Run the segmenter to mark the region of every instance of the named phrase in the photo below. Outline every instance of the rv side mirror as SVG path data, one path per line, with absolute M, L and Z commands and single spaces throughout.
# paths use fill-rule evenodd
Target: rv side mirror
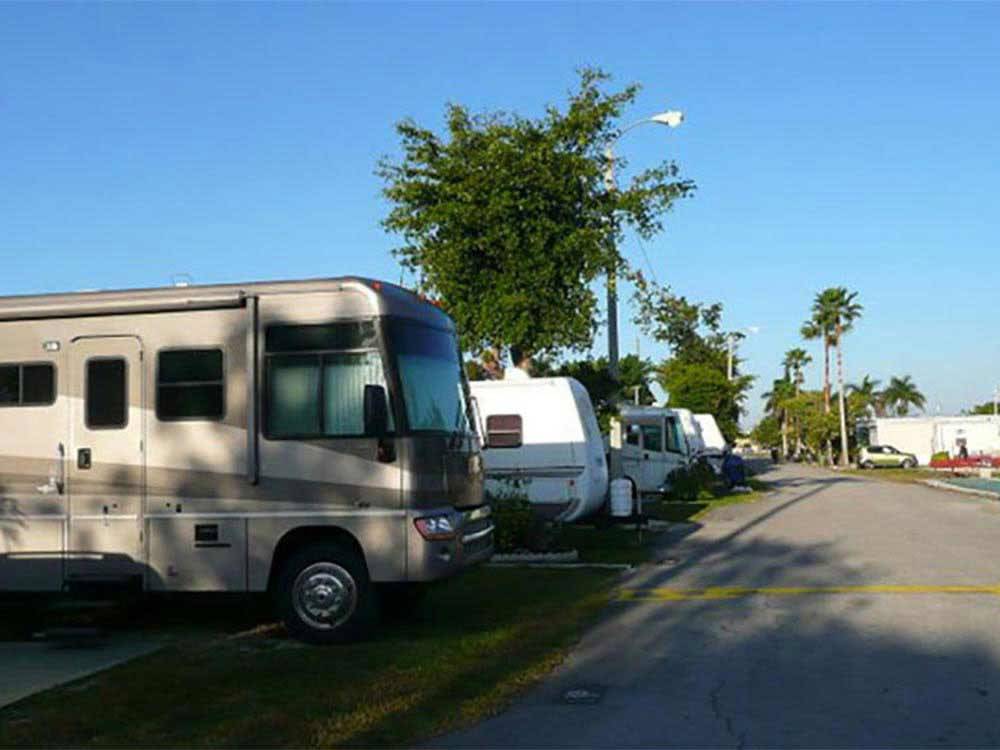
M 388 432 L 388 400 L 385 388 L 380 385 L 369 384 L 364 386 L 364 424 L 365 434 L 372 437 L 383 438 Z

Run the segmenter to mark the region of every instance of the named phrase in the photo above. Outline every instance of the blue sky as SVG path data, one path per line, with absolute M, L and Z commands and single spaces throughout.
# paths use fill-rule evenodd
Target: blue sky
M 159 285 L 184 272 L 200 283 L 356 273 L 398 281 L 401 276 L 379 222 L 386 210 L 373 169 L 379 156 L 398 152 L 392 124 L 406 115 L 437 128 L 445 101 L 532 114 L 565 97 L 579 65 L 592 64 L 645 88 L 630 115 L 638 118 L 669 106 L 684 109 L 688 121 L 676 131 L 650 127 L 629 133 L 619 151 L 637 168 L 671 155 L 700 188 L 694 198 L 677 205 L 662 235 L 645 246 L 656 277 L 692 299 L 725 303 L 727 326 L 762 328 L 742 346 L 749 370 L 761 378 L 750 407 L 755 417 L 784 351 L 792 346 L 816 290 L 840 283 L 860 292 L 866 315 L 845 346 L 849 379 L 912 374 L 934 411 L 952 412 L 989 397 L 1000 378 L 1000 345 L 994 333 L 998 290 L 1000 66 L 1000 4 L 460 4 L 389 5 L 123 5 L 0 4 L 0 294 Z M 812 346 L 811 384 L 819 382 L 821 352 Z M 646 269 L 638 244 L 630 240 L 623 252 Z M 622 349 L 635 351 L 636 333 L 626 325 Z M 663 349 L 643 340 L 642 354 L 662 355 Z

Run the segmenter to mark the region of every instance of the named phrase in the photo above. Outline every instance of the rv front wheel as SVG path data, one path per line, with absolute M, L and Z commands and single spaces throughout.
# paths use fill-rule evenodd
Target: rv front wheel
M 275 594 L 279 613 L 291 635 L 299 639 L 320 644 L 345 642 L 358 638 L 374 623 L 375 615 L 374 597 L 364 562 L 352 551 L 332 543 L 314 543 L 292 555 L 284 564 L 276 582 Z

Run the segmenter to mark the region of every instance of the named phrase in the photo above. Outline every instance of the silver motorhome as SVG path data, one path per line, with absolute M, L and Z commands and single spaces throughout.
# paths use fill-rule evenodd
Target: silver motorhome
M 304 638 L 334 640 L 357 633 L 370 622 L 379 584 L 416 583 L 443 577 L 491 556 L 493 525 L 482 499 L 482 464 L 469 410 L 468 393 L 453 323 L 441 310 L 402 288 L 362 278 L 335 279 L 0 298 L 0 590 L 47 591 L 122 585 L 149 591 L 271 591 L 290 631 Z

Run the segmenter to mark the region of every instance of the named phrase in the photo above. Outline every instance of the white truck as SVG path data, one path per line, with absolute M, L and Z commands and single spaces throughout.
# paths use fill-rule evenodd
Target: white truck
M 640 495 L 666 492 L 669 488 L 669 478 L 672 473 L 689 465 L 691 454 L 691 449 L 684 431 L 683 419 L 691 413 L 682 410 L 653 406 L 622 406 L 618 417 L 612 419 L 609 439 L 611 476 L 615 479 L 622 478 L 629 480 L 633 489 L 633 496 L 637 501 Z

